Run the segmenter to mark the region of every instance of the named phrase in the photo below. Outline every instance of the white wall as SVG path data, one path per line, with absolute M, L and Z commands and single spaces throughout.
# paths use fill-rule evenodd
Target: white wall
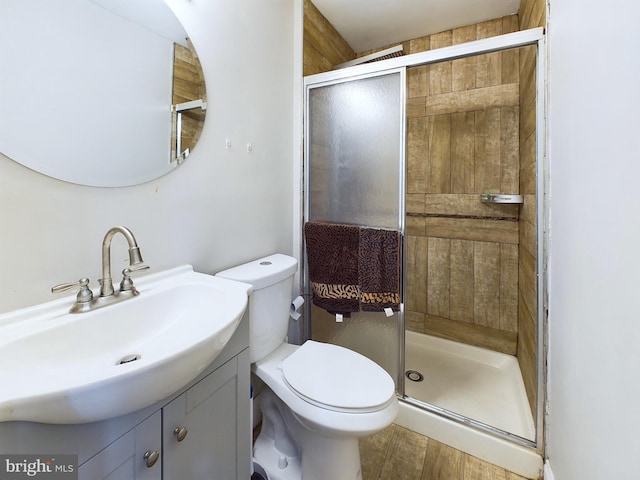
M 89 276 L 94 286 L 100 276 L 102 237 L 111 226 L 122 224 L 130 227 L 138 239 L 145 261 L 155 271 L 186 263 L 193 264 L 196 270 L 211 273 L 244 261 L 274 252 L 295 253 L 292 244 L 293 189 L 294 43 L 294 10 L 301 11 L 296 0 L 228 0 L 204 1 L 168 0 L 186 28 L 199 54 L 206 80 L 209 105 L 202 138 L 185 164 L 167 176 L 140 186 L 110 189 L 78 186 L 49 178 L 31 171 L 0 155 L 0 312 L 55 298 L 49 291 L 52 285 Z M 112 259 L 115 279 L 125 264 L 125 240 L 115 237 Z M 232 139 L 232 148 L 225 149 L 225 138 Z M 252 142 L 253 152 L 247 153 L 246 142 Z
M 640 424 L 637 413 L 640 395 L 640 162 L 640 51 L 640 31 L 637 26 L 640 4 L 631 1 L 551 0 L 549 37 L 550 57 L 550 137 L 551 211 L 549 405 L 547 454 L 556 480 L 592 480 L 638 478 L 637 456 L 640 451 Z

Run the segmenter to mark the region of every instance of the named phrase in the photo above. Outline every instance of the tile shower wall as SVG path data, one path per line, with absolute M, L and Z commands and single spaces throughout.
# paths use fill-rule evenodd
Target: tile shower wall
M 429 238 L 424 238 L 422 220 L 407 217 L 409 252 L 407 279 L 408 301 L 407 327 L 413 330 L 430 333 L 513 354 L 518 358 L 530 405 L 535 411 L 536 400 L 537 362 L 536 207 L 536 114 L 535 110 L 536 88 L 535 78 L 536 48 L 528 47 L 515 52 L 503 52 L 500 82 L 490 86 L 497 78 L 499 64 L 498 55 L 459 60 L 429 67 L 409 69 L 408 129 L 407 150 L 409 157 L 407 211 L 421 213 L 431 209 L 436 213 L 449 214 L 467 210 L 452 203 L 449 210 L 429 205 L 436 196 L 427 192 L 436 183 L 432 179 L 426 188 L 417 186 L 431 176 L 441 174 L 439 169 L 416 169 L 412 164 L 411 149 L 427 151 L 431 141 L 427 133 L 441 129 L 452 132 L 457 128 L 453 118 L 450 131 L 445 120 L 436 118 L 441 107 L 436 98 L 443 99 L 442 104 L 453 109 L 465 104 L 472 108 L 474 103 L 480 107 L 483 101 L 501 103 L 501 121 L 505 106 L 512 104 L 517 110 L 519 171 L 515 171 L 518 192 L 526 197 L 519 211 L 504 211 L 506 217 L 517 219 L 517 223 L 506 223 L 496 230 L 497 222 L 474 220 L 454 220 L 459 227 L 453 236 L 470 235 L 474 223 L 476 232 L 484 230 L 482 243 L 466 238 L 453 238 L 448 242 L 442 240 L 444 227 L 453 220 L 435 217 L 425 220 L 425 234 L 428 227 L 432 252 L 441 255 L 431 260 L 432 274 L 418 269 L 415 264 L 428 262 Z M 522 0 L 518 16 L 511 16 L 403 42 L 405 52 L 413 53 L 517 30 L 546 26 L 546 5 L 544 0 Z M 485 252 L 480 255 L 493 259 L 493 275 L 508 275 L 508 281 L 513 282 L 514 249 L 516 266 L 516 315 L 508 319 L 501 315 L 508 310 L 514 312 L 513 284 L 493 289 L 493 312 L 500 305 L 500 320 L 487 323 L 483 315 L 471 322 L 471 296 L 475 294 L 467 283 L 472 273 L 486 271 L 487 261 L 470 264 L 476 253 L 476 248 Z M 439 301 L 426 313 L 429 277 L 432 282 L 432 291 L 440 288 Z M 451 189 L 461 184 L 469 186 L 478 179 L 474 172 L 473 181 L 470 174 L 451 181 Z M 446 312 L 446 297 L 457 290 L 463 295 L 449 304 L 449 317 L 437 313 Z M 466 252 L 466 270 L 452 260 L 464 246 Z M 457 136 L 450 132 L 451 155 L 461 150 Z M 439 286 L 433 281 L 448 274 L 452 283 Z M 472 85 L 474 67 L 476 85 L 487 95 L 484 99 Z M 466 309 L 467 322 L 452 321 Z M 489 109 L 484 113 L 496 123 L 497 112 Z M 455 177 L 459 168 L 452 162 L 450 172 Z M 515 61 L 518 72 L 507 73 L 505 67 L 512 68 Z M 430 128 L 426 117 L 431 113 L 435 124 Z M 423 188 L 427 193 L 416 193 L 416 188 Z M 416 281 L 417 289 L 411 287 L 412 277 Z M 467 122 L 471 124 L 471 114 L 467 113 Z M 358 57 L 373 52 L 359 52 Z M 500 244 L 499 258 L 496 243 Z
M 407 255 L 406 291 L 407 325 L 410 329 L 511 354 L 517 351 L 519 207 L 515 205 L 494 205 L 480 203 L 479 196 L 483 192 L 519 193 L 519 51 L 513 50 L 412 68 L 408 72 L 407 145 Z M 512 32 L 518 30 L 518 17 L 514 15 L 451 30 L 409 41 L 408 48 L 410 54 Z
M 536 120 L 536 85 L 535 81 L 536 51 L 532 46 L 521 50 L 519 66 L 521 79 L 519 92 L 520 102 L 520 193 L 525 196 L 525 201 L 520 213 L 519 228 L 520 235 L 519 250 L 519 262 L 518 323 L 519 339 L 517 347 L 517 354 L 528 398 L 533 411 L 536 405 L 537 359 L 537 324 L 536 225 Z M 546 2 L 542 0 L 521 0 L 519 17 L 521 30 L 546 26 Z
M 517 355 L 531 407 L 535 408 L 536 384 L 536 316 L 537 288 L 536 284 L 535 133 L 535 49 L 528 48 L 408 69 L 407 142 L 407 328 Z M 519 14 L 463 27 L 403 42 L 405 53 L 413 53 L 545 25 L 545 0 L 522 0 Z M 349 54 L 337 59 L 334 46 L 345 41 L 333 37 L 335 31 L 309 1 L 305 0 L 304 75 L 330 70 L 331 66 L 351 59 Z M 486 188 L 525 195 L 524 206 L 487 206 L 478 202 L 477 197 Z M 476 172 L 474 164 L 464 161 L 473 150 L 476 162 L 491 158 L 483 172 Z M 327 28 L 329 38 L 318 41 L 318 28 Z M 358 52 L 358 58 L 375 51 Z M 447 218 L 457 214 L 468 218 Z
M 304 0 L 304 33 L 303 56 L 303 74 L 306 76 L 331 70 L 333 65 L 337 65 L 356 58 L 354 51 L 329 22 L 318 10 L 310 0 Z

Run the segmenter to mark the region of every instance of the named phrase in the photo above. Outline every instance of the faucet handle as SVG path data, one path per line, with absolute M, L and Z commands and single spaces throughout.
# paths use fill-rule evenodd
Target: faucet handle
M 57 285 L 51 288 L 51 293 L 57 293 L 69 290 L 75 288 L 79 288 L 76 298 L 77 303 L 85 303 L 93 301 L 93 293 L 89 287 L 90 280 L 87 278 L 81 278 L 78 282 L 72 283 L 66 283 Z
M 140 271 L 147 270 L 151 267 L 145 264 L 139 264 L 137 265 L 131 265 L 123 270 L 123 274 L 124 276 L 125 272 L 131 273 L 135 273 Z
M 135 288 L 130 274 L 149 269 L 150 267 L 147 265 L 141 264 L 143 265 L 136 265 L 125 268 L 122 272 L 123 278 L 120 284 L 120 292 L 131 292 L 135 295 L 139 294 Z

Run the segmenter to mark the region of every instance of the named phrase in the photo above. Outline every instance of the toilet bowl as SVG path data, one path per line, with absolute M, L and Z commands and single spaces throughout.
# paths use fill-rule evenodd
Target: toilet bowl
M 284 344 L 269 356 L 253 365 L 253 372 L 265 382 L 270 390 L 261 394 L 261 406 L 263 417 L 263 429 L 256 442 L 254 454 L 264 466 L 273 480 L 308 479 L 361 479 L 358 438 L 375 433 L 392 423 L 398 412 L 398 404 L 392 379 L 380 366 L 355 352 L 333 345 L 307 341 L 300 347 Z M 334 361 L 336 354 L 340 361 Z
M 399 408 L 394 382 L 387 372 L 370 359 L 343 347 L 309 340 L 299 347 L 285 342 L 292 293 L 293 277 L 297 268 L 297 260 L 284 255 L 276 254 L 218 273 L 222 277 L 252 284 L 254 288 L 249 300 L 249 310 L 251 335 L 250 352 L 253 373 L 265 383 L 266 387 L 259 395 L 262 414 L 262 428 L 254 446 L 254 457 L 263 466 L 271 480 L 360 480 L 361 476 L 358 438 L 372 434 L 390 425 L 397 415 Z

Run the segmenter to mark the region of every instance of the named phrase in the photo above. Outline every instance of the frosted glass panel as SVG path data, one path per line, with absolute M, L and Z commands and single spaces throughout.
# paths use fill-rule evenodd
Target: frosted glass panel
M 362 312 L 352 313 L 351 317 L 338 324 L 334 316 L 312 304 L 311 315 L 313 320 L 312 331 L 312 338 L 317 341 L 321 341 L 349 348 L 373 360 L 388 372 L 396 382 L 399 369 L 399 333 L 398 316 L 386 317 L 385 313 L 371 312 Z
M 309 144 L 309 220 L 324 221 L 400 229 L 400 189 L 401 179 L 403 134 L 401 74 L 397 72 L 392 74 L 349 81 L 311 89 L 309 93 L 309 127 L 307 140 Z
M 307 220 L 403 230 L 404 117 L 404 71 L 395 71 L 371 77 L 339 81 L 330 85 L 310 86 L 308 91 L 307 136 L 305 140 L 307 147 Z M 402 312 L 389 317 L 381 312 L 355 312 L 338 324 L 335 316 L 313 305 L 309 310 L 311 338 L 349 348 L 370 358 L 381 365 L 396 381 L 400 370 L 400 333 L 402 329 Z

